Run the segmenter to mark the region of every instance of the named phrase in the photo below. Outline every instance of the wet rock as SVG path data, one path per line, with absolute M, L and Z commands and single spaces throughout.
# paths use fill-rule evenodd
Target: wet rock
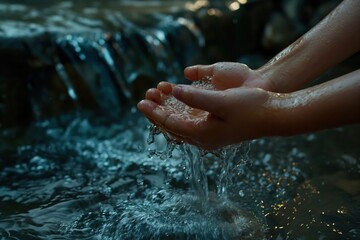
M 301 7 L 304 7 L 305 1 L 306 0 L 283 0 L 281 3 L 283 9 L 289 19 L 294 22 L 298 22 L 300 19 L 300 13 Z
M 19 125 L 73 111 L 89 110 L 118 120 L 125 109 L 134 106 L 137 101 L 142 98 L 145 88 L 156 85 L 159 81 L 178 81 L 183 78 L 182 70 L 184 66 L 200 61 L 201 55 L 200 45 L 204 43 L 196 26 L 192 21 L 183 17 L 181 4 L 165 4 L 156 11 L 157 6 L 149 5 L 153 12 L 131 5 L 114 6 L 110 1 L 100 8 L 97 1 L 77 3 L 51 1 L 47 3 L 15 5 L 10 3 L 0 5 L 0 11 L 7 15 L 10 20 L 0 20 L 0 54 L 5 61 L 1 64 L 0 88 L 1 92 L 0 103 L 0 125 L 6 127 Z M 139 11 L 136 16 L 127 16 L 128 12 L 122 12 L 123 8 L 133 12 Z M 38 23 L 32 25 L 33 21 Z
M 310 25 L 313 26 L 317 24 L 319 22 L 325 17 L 342 2 L 338 0 L 331 0 L 333 1 L 328 1 L 323 3 L 318 7 L 315 10 L 314 8 L 314 12 L 312 15 L 310 19 Z
M 263 48 L 274 52 L 278 52 L 293 42 L 299 36 L 299 32 L 296 31 L 296 28 L 292 22 L 283 14 L 279 12 L 274 12 L 271 16 L 270 20 L 266 25 L 264 31 L 264 35 L 262 40 Z
M 255 69 L 259 68 L 260 67 L 266 63 L 269 60 L 262 55 L 260 54 L 248 54 L 241 56 L 238 60 L 238 62 L 243 63 L 249 66 L 250 68 Z
M 12 52 L 11 54 L 9 53 L 3 55 L 2 57 L 8 62 L 14 63 L 13 64 L 12 68 L 8 69 L 6 65 L 0 63 L 0 73 L 1 71 L 0 80 L 0 128 L 26 126 L 27 123 L 32 116 L 31 103 L 28 99 L 28 91 L 26 85 L 16 80 L 24 77 L 24 73 L 28 67 L 26 61 L 21 61 L 22 57 L 20 52 Z M 20 68 L 24 71 L 19 71 Z M 20 102 L 19 99 L 24 99 Z
M 154 83 L 157 81 L 154 78 L 145 74 L 139 73 L 134 73 L 134 74 L 131 79 L 129 79 L 131 91 L 132 93 L 132 100 L 133 98 L 134 102 L 138 102 L 142 99 L 144 98 L 146 91 L 150 88 L 154 87 Z
M 271 1 L 259 1 L 259 2 L 242 5 L 238 10 L 231 11 L 227 8 L 218 8 L 220 9 L 205 8 L 197 12 L 196 19 L 198 25 L 206 40 L 206 44 L 204 48 L 205 56 L 208 63 L 211 63 L 219 61 L 236 61 L 239 55 L 250 53 L 261 46 L 261 37 L 264 25 L 265 25 L 274 6 Z

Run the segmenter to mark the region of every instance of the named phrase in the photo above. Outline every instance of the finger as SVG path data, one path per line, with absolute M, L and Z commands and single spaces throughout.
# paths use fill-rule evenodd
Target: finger
M 151 120 L 152 122 L 161 127 L 165 126 L 171 115 L 171 113 L 167 108 L 166 106 L 160 105 L 150 100 L 145 99 L 139 102 L 137 106 L 140 111 L 145 114 L 145 116 Z
M 206 144 L 207 139 L 208 138 L 204 136 L 212 136 L 217 133 L 222 129 L 224 129 L 224 122 L 216 118 L 209 117 L 200 121 L 196 119 L 187 118 L 180 114 L 172 114 L 171 112 L 167 111 L 165 106 L 158 105 L 152 101 L 146 100 L 142 100 L 138 105 L 139 110 L 143 112 L 149 119 L 151 122 L 160 127 L 162 131 L 169 134 L 177 141 L 182 141 L 190 144 L 199 146 L 205 149 L 215 149 L 218 145 L 212 145 Z
M 163 94 L 168 95 L 172 92 L 173 85 L 174 87 L 175 85 L 176 84 L 172 84 L 168 82 L 160 82 L 157 87 L 157 89 L 159 89 Z
M 185 119 L 181 117 L 175 115 L 168 119 L 163 127 L 164 130 L 172 135 L 176 136 L 184 142 L 200 147 L 207 150 L 212 150 L 217 148 L 221 145 L 217 142 L 213 142 L 209 139 L 214 139 L 214 136 L 218 136 L 218 133 L 222 131 L 225 127 L 224 122 L 217 118 L 213 118 L 210 116 L 202 121 L 194 121 L 189 119 Z
M 189 86 L 185 85 L 176 85 L 173 90 L 173 96 L 180 101 L 193 108 L 200 109 L 211 113 L 219 117 L 224 117 L 224 109 L 223 104 L 225 100 L 226 96 L 222 91 L 207 90 Z
M 160 91 L 159 90 L 155 88 L 152 88 L 148 90 L 145 95 L 145 98 L 152 101 L 158 103 L 156 104 L 161 104 L 162 100 Z
M 185 136 L 183 136 L 179 135 L 169 131 L 170 130 L 164 129 L 163 128 L 164 135 L 167 134 L 172 140 L 173 141 L 178 144 L 185 143 L 187 143 L 193 145 L 199 145 L 190 138 Z
M 179 143 L 184 142 L 189 142 L 189 140 L 186 140 L 186 138 L 170 132 L 165 129 L 157 123 L 157 122 L 150 118 L 148 118 L 149 122 L 150 122 L 154 125 L 158 126 L 158 127 L 164 135 L 164 136 L 168 136 L 172 138 L 175 142 Z M 145 113 L 153 111 L 153 110 L 156 106 L 156 105 L 150 102 L 144 101 L 142 101 L 138 103 L 138 107 L 141 112 Z
M 203 80 L 212 76 L 213 76 L 214 70 L 214 66 L 216 65 L 212 64 L 214 65 L 197 65 L 188 67 L 184 69 L 184 74 L 186 78 L 193 81 L 202 80 Z
M 159 105 L 154 102 L 150 100 L 146 99 L 145 100 L 141 100 L 137 105 L 138 110 L 145 114 L 146 116 L 150 115 L 150 113 Z
M 197 126 L 195 126 L 197 123 L 181 116 L 181 114 L 173 114 L 169 111 L 167 111 L 166 107 L 157 104 L 149 100 L 143 100 L 138 103 L 138 108 L 141 112 L 145 114 L 146 117 L 150 119 L 150 121 L 157 125 L 165 131 L 176 136 L 179 138 L 183 137 L 186 138 L 191 138 L 194 132 L 194 129 L 197 129 Z

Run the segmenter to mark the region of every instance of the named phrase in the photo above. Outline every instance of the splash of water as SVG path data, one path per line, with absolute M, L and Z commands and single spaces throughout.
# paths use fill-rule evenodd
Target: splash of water
M 199 201 L 191 195 L 181 192 L 169 192 L 165 190 L 159 190 L 151 193 L 149 198 L 133 202 L 127 202 L 124 206 L 123 212 L 120 216 L 112 213 L 111 220 L 106 223 L 102 232 L 102 238 L 113 239 L 218 239 L 264 239 L 263 228 L 260 222 L 252 215 L 240 209 L 237 205 L 227 201 L 218 202 L 216 199 L 208 203 L 208 208 L 199 208 Z
M 157 156 L 163 159 L 171 157 L 173 152 L 177 146 L 184 161 L 186 162 L 189 176 L 190 185 L 192 190 L 202 202 L 207 202 L 209 197 L 208 182 L 206 174 L 205 163 L 208 159 L 209 155 L 218 159 L 221 164 L 221 171 L 217 183 L 217 194 L 219 198 L 226 198 L 227 194 L 227 186 L 231 185 L 232 181 L 232 170 L 234 166 L 233 162 L 240 150 L 249 145 L 238 144 L 223 147 L 214 151 L 207 151 L 199 147 L 175 140 L 171 135 L 156 125 L 151 125 L 148 140 L 149 145 L 154 144 L 156 140 L 156 135 L 162 134 L 166 142 L 166 146 L 165 150 L 149 149 L 149 156 Z M 195 117 L 201 119 L 207 116 L 208 112 L 203 111 L 192 108 L 181 102 L 171 95 L 170 95 L 163 101 L 167 111 L 173 114 L 177 114 L 181 117 L 186 118 L 191 118 Z M 199 88 L 210 90 L 216 90 L 211 83 L 211 77 L 207 77 L 202 80 L 194 82 L 192 85 Z M 240 159 L 245 162 L 246 160 Z
M 203 165 L 206 160 L 206 152 L 203 150 L 188 144 L 182 144 L 182 155 L 187 163 L 188 167 L 189 177 L 191 187 L 200 200 L 204 200 L 205 204 L 208 200 L 208 196 L 209 196 L 207 179 L 205 166 Z

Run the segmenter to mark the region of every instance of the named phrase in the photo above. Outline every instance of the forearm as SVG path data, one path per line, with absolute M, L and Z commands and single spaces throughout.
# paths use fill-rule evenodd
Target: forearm
M 318 76 L 327 69 L 342 61 L 356 52 L 360 50 L 360 0 L 344 0 L 339 6 L 324 19 L 312 29 L 276 56 L 261 68 L 257 70 L 264 78 L 271 82 L 272 91 L 277 92 L 289 92 L 300 89 L 305 84 Z
M 276 94 L 271 104 L 275 109 L 277 114 L 275 119 L 279 133 L 273 135 L 292 135 L 351 124 L 360 123 L 360 70 L 358 70 L 328 82 L 309 88 L 288 94 Z

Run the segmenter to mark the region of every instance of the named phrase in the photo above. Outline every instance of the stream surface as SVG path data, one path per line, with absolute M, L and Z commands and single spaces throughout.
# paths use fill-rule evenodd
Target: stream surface
M 359 128 L 351 127 L 290 138 L 258 140 L 243 147 L 232 160 L 226 186 L 226 194 L 218 191 L 221 172 L 227 167 L 217 157 L 209 155 L 202 159 L 208 186 L 207 201 L 203 201 L 191 184 L 191 168 L 176 147 L 171 158 L 162 159 L 155 155 L 149 156 L 147 140 L 149 131 L 146 120 L 136 114 L 130 114 L 120 123 L 109 123 L 93 116 L 67 116 L 60 119 L 38 122 L 29 128 L 27 137 L 18 140 L 22 144 L 2 145 L 0 157 L 0 235 L 5 239 L 172 239 L 271 239 L 277 238 L 330 239 L 338 238 L 353 239 L 359 238 L 359 151 L 357 139 Z M 166 149 L 166 139 L 157 138 L 156 149 Z

